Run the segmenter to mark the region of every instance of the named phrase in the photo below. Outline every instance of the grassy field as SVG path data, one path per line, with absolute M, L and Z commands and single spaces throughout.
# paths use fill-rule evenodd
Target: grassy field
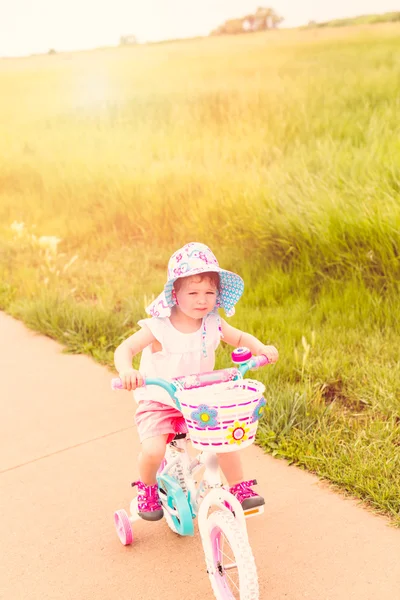
M 337 27 L 350 26 L 365 25 L 369 25 L 381 23 L 397 22 L 400 21 L 400 11 L 390 12 L 378 14 L 369 14 L 351 18 L 346 18 L 336 19 L 324 22 L 312 22 L 306 27 L 330 27 L 328 28 Z
M 35 329 L 61 341 L 72 352 L 83 352 L 110 366 L 115 345 L 135 329 L 147 303 L 163 286 L 168 256 L 190 239 L 210 244 L 223 266 L 242 273 L 247 289 L 232 322 L 280 348 L 280 362 L 260 375 L 268 388 L 269 409 L 260 428 L 259 442 L 265 450 L 317 473 L 389 516 L 400 526 L 400 364 L 399 360 L 400 200 L 400 24 L 352 28 L 288 31 L 0 61 L 0 307 Z M 221 350 L 219 364 L 228 364 L 228 349 Z

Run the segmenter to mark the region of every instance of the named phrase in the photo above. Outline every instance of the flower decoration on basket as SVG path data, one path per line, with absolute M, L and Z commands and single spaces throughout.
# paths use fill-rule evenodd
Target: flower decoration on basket
M 266 403 L 265 399 L 262 396 L 259 401 L 256 407 L 253 412 L 252 421 L 252 423 L 254 423 L 260 419 L 263 415 L 265 411 Z
M 229 441 L 229 444 L 240 444 L 248 439 L 249 428 L 247 427 L 245 422 L 240 423 L 236 421 L 233 426 L 228 428 L 229 433 L 226 439 Z
M 216 418 L 218 414 L 217 410 L 212 408 L 204 404 L 200 404 L 197 409 L 191 413 L 191 418 L 200 428 L 204 429 L 210 427 L 218 427 L 218 422 Z

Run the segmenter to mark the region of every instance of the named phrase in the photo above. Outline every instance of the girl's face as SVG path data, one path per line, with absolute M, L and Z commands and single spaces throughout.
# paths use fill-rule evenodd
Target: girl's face
M 215 308 L 217 297 L 217 289 L 212 281 L 206 277 L 201 279 L 197 276 L 190 276 L 183 279 L 180 287 L 176 294 L 177 305 L 184 314 L 194 319 L 201 319 Z

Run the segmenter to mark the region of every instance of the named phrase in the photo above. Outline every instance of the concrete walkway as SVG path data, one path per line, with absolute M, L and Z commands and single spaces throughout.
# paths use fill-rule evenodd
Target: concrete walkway
M 5 600 L 142 600 L 188 598 L 192 600 L 213 600 L 199 538 L 179 538 L 169 530 L 165 522 L 135 524 L 136 544 L 125 549 L 116 537 L 113 525 L 113 510 L 128 507 L 132 494 L 130 483 L 137 475 L 135 460 L 138 452 L 138 443 L 133 424 L 133 401 L 130 394 L 110 392 L 110 372 L 86 357 L 65 355 L 57 343 L 27 330 L 22 324 L 0 312 L 0 599 Z M 256 446 L 244 451 L 246 475 L 257 478 L 266 500 L 265 515 L 248 521 L 249 534 L 258 567 L 262 600 L 400 600 L 400 531 L 390 527 L 386 521 L 331 491 L 314 476 L 265 455 Z

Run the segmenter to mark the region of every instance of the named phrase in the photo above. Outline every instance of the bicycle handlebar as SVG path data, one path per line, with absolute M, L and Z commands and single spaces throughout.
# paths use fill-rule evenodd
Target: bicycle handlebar
M 233 381 L 244 376 L 247 371 L 257 369 L 270 363 L 268 357 L 264 355 L 252 357 L 236 367 L 227 368 L 215 371 L 179 377 L 169 381 L 159 378 L 144 378 L 144 386 L 152 385 L 156 385 L 166 390 L 172 398 L 176 401 L 175 393 L 180 387 L 186 390 L 209 386 L 214 384 Z M 124 389 L 120 378 L 113 378 L 111 382 L 111 386 L 113 390 Z

